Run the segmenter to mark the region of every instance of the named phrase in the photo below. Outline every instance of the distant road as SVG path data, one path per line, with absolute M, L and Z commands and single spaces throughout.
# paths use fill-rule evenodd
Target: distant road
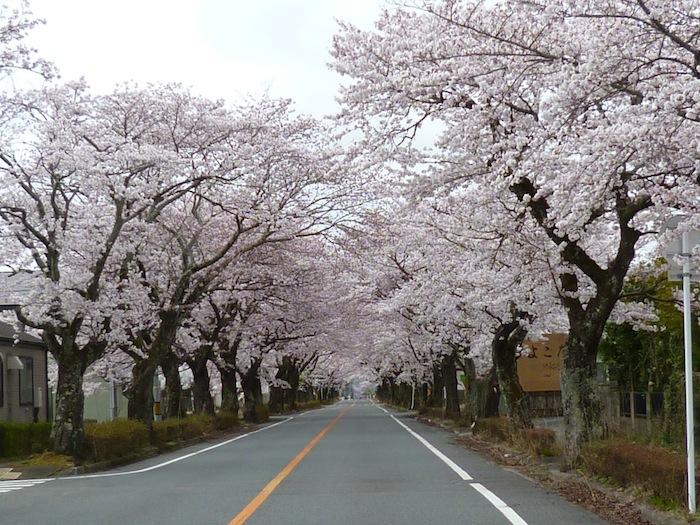
M 421 524 L 527 525 L 599 525 L 607 522 L 543 490 L 516 473 L 504 469 L 451 442 L 450 434 L 389 412 L 367 401 L 343 401 L 333 406 L 303 414 L 232 441 L 203 444 L 99 475 L 26 483 L 0 493 L 0 523 L 11 525 L 126 525 L 147 524 L 238 525 Z

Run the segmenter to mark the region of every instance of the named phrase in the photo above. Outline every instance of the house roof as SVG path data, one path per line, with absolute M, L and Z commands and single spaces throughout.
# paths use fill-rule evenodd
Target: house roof
M 15 273 L 0 271 L 0 310 L 10 310 L 19 305 L 24 304 L 29 296 L 37 287 L 37 275 L 27 272 L 21 272 Z
M 21 344 L 25 344 L 33 346 L 40 346 L 45 349 L 47 347 L 40 338 L 27 333 L 18 331 L 12 324 L 3 322 L 0 321 L 0 342 L 8 342 L 14 345 L 16 340 Z

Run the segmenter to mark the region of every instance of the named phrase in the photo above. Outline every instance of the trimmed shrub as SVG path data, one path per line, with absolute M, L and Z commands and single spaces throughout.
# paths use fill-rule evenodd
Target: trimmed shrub
M 489 418 L 482 418 L 477 420 L 474 426 L 474 433 L 479 434 L 501 441 L 508 441 L 510 437 L 509 423 L 507 418 L 497 417 L 493 417 Z
M 269 410 L 267 405 L 261 404 L 255 405 L 255 421 L 253 422 L 260 423 L 269 421 L 270 415 Z
M 165 448 L 167 444 L 176 442 L 182 439 L 182 435 L 180 421 L 179 419 L 166 419 L 161 421 L 157 421 L 153 423 L 151 436 L 153 445 L 161 449 Z
M 296 410 L 300 411 L 304 411 L 312 409 L 321 408 L 322 404 L 320 400 L 312 400 L 305 402 L 300 402 L 296 403 Z
M 46 422 L 38 423 L 22 423 L 0 422 L 0 457 L 10 457 L 23 456 L 51 449 L 52 444 L 50 438 L 51 428 L 51 424 Z
M 142 422 L 131 420 L 115 420 L 108 422 L 87 424 L 85 428 L 85 445 L 86 455 L 96 462 L 119 458 L 137 453 L 149 445 L 149 432 L 147 426 Z
M 205 415 L 192 415 L 180 420 L 182 429 L 182 439 L 190 439 L 206 435 L 214 431 L 215 429 L 215 422 L 213 416 Z
M 240 424 L 238 417 L 238 415 L 231 412 L 221 411 L 215 415 L 214 422 L 214 428 L 219 431 L 228 430 L 238 427 Z
M 632 485 L 641 487 L 649 491 L 655 496 L 663 500 L 676 502 L 681 505 L 685 505 L 686 495 L 686 471 L 685 456 L 657 446 L 644 445 L 617 439 L 594 443 L 585 447 L 583 451 L 583 459 L 586 469 L 592 474 L 612 479 L 624 486 Z

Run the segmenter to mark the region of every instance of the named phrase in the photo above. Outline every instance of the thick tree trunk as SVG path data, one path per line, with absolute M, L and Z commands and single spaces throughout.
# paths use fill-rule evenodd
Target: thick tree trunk
M 235 371 L 224 367 L 219 367 L 219 371 L 221 376 L 222 386 L 222 402 L 221 411 L 229 412 L 239 415 L 239 404 L 236 373 Z
M 213 415 L 215 411 L 214 402 L 210 390 L 210 378 L 207 366 L 208 361 L 207 357 L 199 357 L 199 358 L 188 360 L 187 362 L 193 375 L 193 382 L 192 389 L 194 408 L 195 413 Z
M 185 416 L 185 408 L 182 401 L 182 387 L 179 369 L 179 362 L 174 355 L 169 354 L 159 362 L 166 381 L 164 401 L 162 408 L 164 418 L 178 418 Z
M 573 467 L 578 461 L 582 446 L 587 442 L 605 437 L 607 430 L 602 414 L 602 407 L 598 392 L 596 372 L 596 364 L 597 348 L 601 337 L 592 331 L 582 337 L 582 329 L 575 330 L 573 325 L 564 352 L 561 374 L 562 400 L 565 428 L 565 453 L 568 466 Z
M 285 404 L 284 401 L 284 389 L 281 387 L 275 386 L 270 388 L 270 392 L 269 407 L 271 413 L 283 413 Z
M 270 388 L 270 398 L 269 407 L 271 412 L 283 412 L 285 409 L 292 410 L 296 409 L 296 399 L 299 386 L 299 371 L 297 366 L 293 359 L 288 356 L 284 356 L 281 363 L 278 366 L 278 370 L 276 374 L 276 379 L 286 382 L 290 388 L 276 387 Z
M 462 417 L 469 423 L 471 423 L 476 419 L 478 411 L 477 407 L 478 397 L 477 392 L 476 371 L 474 363 L 472 359 L 468 358 L 464 360 L 464 377 L 463 381 L 465 390 L 465 412 Z
M 433 381 L 431 391 L 428 402 L 428 405 L 432 407 L 444 407 L 444 381 L 441 363 L 433 363 Z
M 287 381 L 291 387 L 284 391 L 285 405 L 291 410 L 295 410 L 297 407 L 297 398 L 299 390 L 300 374 L 298 366 L 293 362 L 291 362 L 288 372 Z
M 512 323 L 501 325 L 496 332 L 492 341 L 492 357 L 501 394 L 503 396 L 512 429 L 532 428 L 532 421 L 525 394 L 519 382 L 517 370 L 517 350 L 524 340 L 526 333 L 519 325 L 518 321 L 513 321 Z
M 142 421 L 150 426 L 153 421 L 153 380 L 155 369 L 155 365 L 146 359 L 136 361 L 132 371 L 132 377 L 131 384 L 127 390 L 128 406 L 128 415 L 129 419 L 136 419 Z
M 246 373 L 241 375 L 241 384 L 244 395 L 244 410 L 243 414 L 246 421 L 257 422 L 258 418 L 256 411 L 256 407 L 263 404 L 261 382 L 258 374 L 260 363 L 254 363 Z
M 445 413 L 446 417 L 454 420 L 458 420 L 460 416 L 460 409 L 458 395 L 458 390 L 455 359 L 454 355 L 444 356 L 442 363 L 442 375 L 445 386 L 445 392 L 446 396 L 445 401 Z
M 484 390 L 485 390 L 484 394 L 485 398 L 484 403 L 484 417 L 499 417 L 500 391 L 494 366 L 485 379 Z
M 54 451 L 58 453 L 72 455 L 79 458 L 83 454 L 84 430 L 83 421 L 84 401 L 83 384 L 84 364 L 77 360 L 61 359 L 58 363 L 58 379 L 56 395 L 56 403 L 54 421 L 52 429 L 52 435 Z

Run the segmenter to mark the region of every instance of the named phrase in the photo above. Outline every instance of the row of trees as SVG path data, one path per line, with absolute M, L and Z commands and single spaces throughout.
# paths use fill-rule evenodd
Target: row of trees
M 250 419 L 261 399 L 261 376 L 270 380 L 272 405 L 293 404 L 302 375 L 319 385 L 338 386 L 352 376 L 398 386 L 412 384 L 428 404 L 440 404 L 444 386 L 448 413 L 459 414 L 455 368 L 465 370 L 467 386 L 483 405 L 492 405 L 491 384 L 498 384 L 514 426 L 532 425 L 515 366 L 523 341 L 550 332 L 569 332 L 561 373 L 568 459 L 575 463 L 583 444 L 606 433 L 594 379 L 600 342 L 609 320 L 652 328 L 658 316 L 643 294 L 626 292 L 627 279 L 656 254 L 664 220 L 681 211 L 689 217 L 680 228 L 699 226 L 700 37 L 694 1 L 629 0 L 472 2 L 436 0 L 386 10 L 372 31 L 363 31 L 343 23 L 333 43 L 333 68 L 348 79 L 340 93 L 342 113 L 326 124 L 293 113 L 289 101 L 261 99 L 234 107 L 195 96 L 178 86 L 121 87 L 109 95 L 94 95 L 81 83 L 48 83 L 37 91 L 5 94 L 0 101 L 0 215 L 4 266 L 33 275 L 35 294 L 16 311 L 23 324 L 40 331 L 57 363 L 56 449 L 77 452 L 82 436 L 83 377 L 87 369 L 127 382 L 131 416 L 150 421 L 152 375 L 159 368 L 166 378 L 166 415 L 178 413 L 182 366 L 190 368 L 198 410 L 212 411 L 209 383 L 213 372 L 221 383 L 225 409 L 237 410 L 236 380 L 240 379 Z M 20 44 L 33 20 L 6 18 L 5 71 L 20 66 L 50 77 L 52 69 Z M 477 375 L 491 376 L 480 393 Z
M 316 387 L 338 388 L 342 381 L 329 361 L 328 335 L 342 310 L 329 295 L 329 231 L 346 222 L 357 202 L 359 183 L 348 160 L 322 123 L 294 113 L 290 101 L 262 98 L 233 107 L 196 96 L 178 85 L 122 86 L 109 95 L 95 95 L 82 82 L 62 83 L 51 79 L 54 70 L 21 43 L 35 22 L 28 14 L 4 13 L 3 70 L 20 67 L 42 74 L 46 80 L 37 90 L 6 91 L 0 99 L 0 213 L 3 247 L 0 265 L 17 273 L 26 273 L 32 293 L 20 299 L 16 314 L 21 323 L 39 332 L 56 364 L 55 451 L 79 454 L 83 438 L 84 379 L 88 371 L 126 384 L 130 417 L 149 422 L 153 419 L 153 379 L 161 370 L 166 382 L 165 417 L 180 416 L 183 366 L 191 370 L 195 410 L 212 413 L 211 374 L 220 382 L 224 409 L 238 413 L 238 379 L 245 395 L 244 416 L 254 420 L 256 407 L 262 404 L 261 377 L 273 384 L 273 406 L 294 405 L 302 376 Z
M 642 294 L 627 294 L 624 287 L 629 274 L 651 259 L 664 237 L 659 233 L 666 218 L 681 211 L 688 216 L 681 229 L 699 225 L 700 39 L 696 1 L 631 0 L 473 2 L 456 0 L 428 0 L 384 11 L 373 30 L 365 31 L 344 23 L 334 41 L 332 67 L 348 79 L 341 91 L 343 110 L 338 122 L 353 136 L 368 165 L 381 165 L 387 171 L 374 226 L 365 226 L 377 243 L 367 248 L 374 272 L 366 287 L 367 306 L 379 320 L 372 364 L 379 376 L 406 383 L 431 383 L 433 395 L 445 388 L 452 397 L 454 361 L 466 360 L 463 370 L 489 370 L 492 363 L 513 424 L 530 426 L 514 364 L 523 338 L 564 330 L 568 335 L 561 374 L 567 457 L 575 463 L 583 443 L 606 434 L 596 387 L 596 359 L 607 322 L 626 322 L 638 328 L 652 325 L 657 316 Z M 447 412 L 459 410 L 449 399 Z M 377 232 L 389 232 L 379 243 Z

